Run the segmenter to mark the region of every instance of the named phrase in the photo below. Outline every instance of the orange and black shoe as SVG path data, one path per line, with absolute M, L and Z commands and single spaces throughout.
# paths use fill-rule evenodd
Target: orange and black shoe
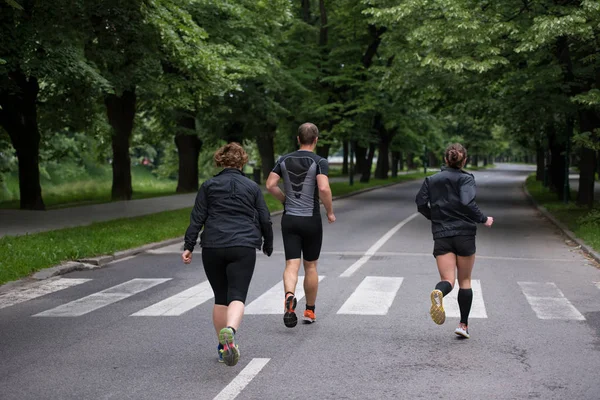
M 314 311 L 312 310 L 307 310 L 309 309 L 305 310 L 303 317 L 303 320 L 305 324 L 310 324 L 316 322 L 316 316 Z
M 297 304 L 297 300 L 292 292 L 286 292 L 285 305 L 284 323 L 286 327 L 291 328 L 296 327 L 298 319 L 296 315 L 295 310 Z

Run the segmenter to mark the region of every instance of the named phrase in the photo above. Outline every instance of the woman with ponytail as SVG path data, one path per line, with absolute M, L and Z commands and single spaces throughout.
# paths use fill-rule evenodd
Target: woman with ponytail
M 467 158 L 467 150 L 460 144 L 452 144 L 445 150 L 445 159 L 446 165 L 441 172 L 426 178 L 416 198 L 417 210 L 431 221 L 434 244 L 433 254 L 436 260 L 441 280 L 430 294 L 431 302 L 430 314 L 433 321 L 439 325 L 445 323 L 445 312 L 443 306 L 443 297 L 452 292 L 457 274 L 459 286 L 458 300 L 461 317 L 460 324 L 454 333 L 469 339 L 468 321 L 473 295 L 471 287 L 471 274 L 475 260 L 476 246 L 475 239 L 478 222 L 491 228 L 494 218 L 483 215 L 476 203 L 476 187 L 473 175 L 463 171 Z

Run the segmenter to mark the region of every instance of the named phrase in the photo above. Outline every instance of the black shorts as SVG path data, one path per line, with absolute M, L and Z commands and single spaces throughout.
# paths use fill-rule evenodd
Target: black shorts
M 281 221 L 283 241 L 286 260 L 295 259 L 300 259 L 303 255 L 304 261 L 315 261 L 319 259 L 322 243 L 323 229 L 320 215 L 309 217 L 303 217 L 284 214 Z
M 215 304 L 220 305 L 228 305 L 233 301 L 239 301 L 245 303 L 248 290 L 255 266 L 256 256 L 256 249 L 248 247 L 229 247 L 225 248 L 202 248 L 202 259 L 206 275 L 214 293 Z
M 474 255 L 476 252 L 476 243 L 474 234 L 467 236 L 457 236 L 434 239 L 434 245 L 433 256 L 435 257 L 449 253 L 453 253 L 459 256 L 466 257 Z

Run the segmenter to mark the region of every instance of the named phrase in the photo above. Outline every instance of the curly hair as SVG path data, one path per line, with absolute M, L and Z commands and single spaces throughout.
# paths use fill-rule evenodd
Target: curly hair
M 217 167 L 230 168 L 236 168 L 241 169 L 248 161 L 248 155 L 240 144 L 233 142 L 223 146 L 216 151 L 214 155 L 214 160 Z
M 456 168 L 462 168 L 463 162 L 467 156 L 467 150 L 462 145 L 458 143 L 454 143 L 447 147 L 445 153 L 445 157 L 449 167 Z

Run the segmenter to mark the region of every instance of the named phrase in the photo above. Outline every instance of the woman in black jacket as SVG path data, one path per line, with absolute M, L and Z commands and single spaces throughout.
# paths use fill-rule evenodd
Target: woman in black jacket
M 458 299 L 461 317 L 460 324 L 454 333 L 469 339 L 468 321 L 473 295 L 471 287 L 471 273 L 474 265 L 476 249 L 475 238 L 478 223 L 482 223 L 489 227 L 493 225 L 493 218 L 485 216 L 475 203 L 476 187 L 473 175 L 462 170 L 466 163 L 467 157 L 467 150 L 461 144 L 453 144 L 446 149 L 445 156 L 446 165 L 441 172 L 426 178 L 416 198 L 417 210 L 431 221 L 434 244 L 433 254 L 436 259 L 441 280 L 430 294 L 431 302 L 430 315 L 434 322 L 441 325 L 445 322 L 445 312 L 443 306 L 443 297 L 451 292 L 455 282 L 457 269 L 459 286 Z
M 248 160 L 247 154 L 238 143 L 230 143 L 220 148 L 214 155 L 216 166 L 224 168 L 219 174 L 203 183 L 198 192 L 185 237 L 184 252 L 182 256 L 184 264 L 190 264 L 194 247 L 200 231 L 204 226 L 201 236 L 202 258 L 205 272 L 214 293 L 215 303 L 213 311 L 213 321 L 219 341 L 218 351 L 219 360 L 230 366 L 237 364 L 240 355 L 238 346 L 235 342 L 235 335 L 243 317 L 246 298 L 256 261 L 256 249 L 261 249 L 269 257 L 273 251 L 273 234 L 270 214 L 259 185 L 244 176 L 241 170 Z

